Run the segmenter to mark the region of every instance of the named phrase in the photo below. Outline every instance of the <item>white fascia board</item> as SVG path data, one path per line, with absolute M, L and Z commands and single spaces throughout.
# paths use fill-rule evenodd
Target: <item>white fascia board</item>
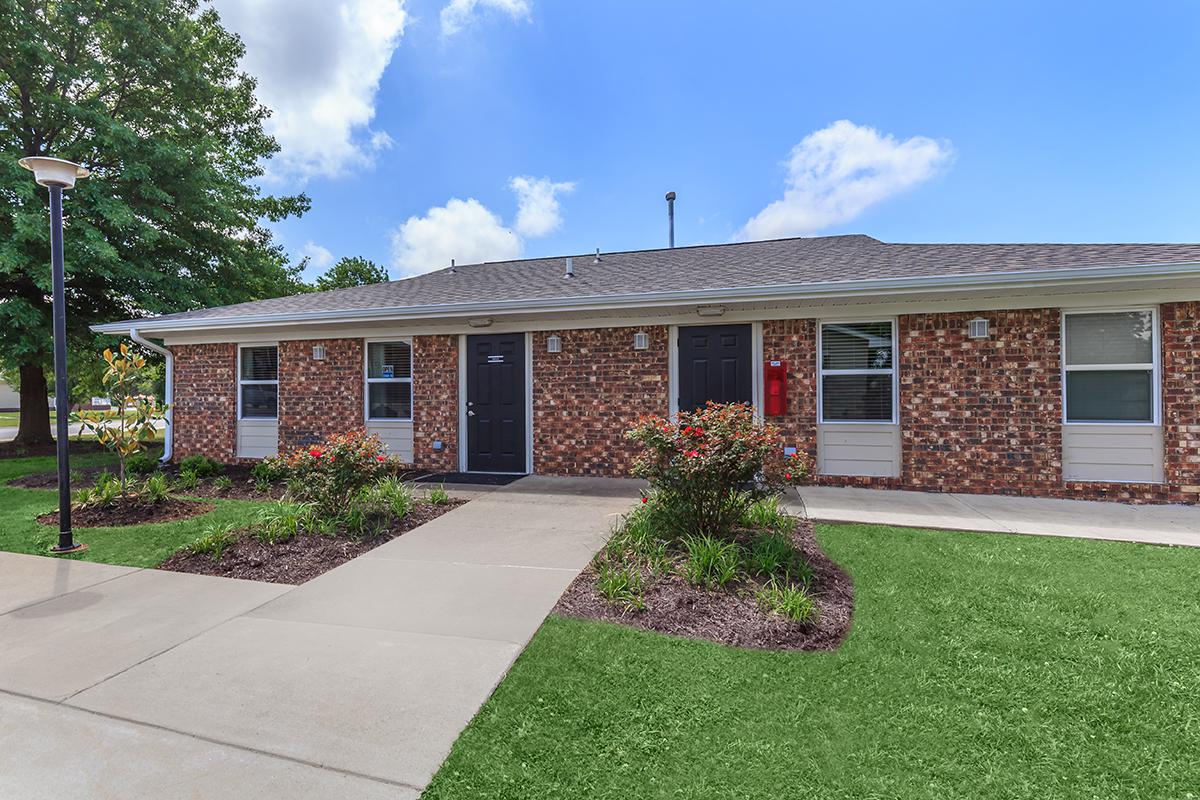
M 1032 288 L 1068 284 L 1093 285 L 1108 282 L 1184 276 L 1200 276 L 1200 263 L 1092 267 L 970 275 L 934 276 L 712 289 L 548 299 L 530 299 L 320 311 L 154 321 L 153 317 L 137 320 L 135 326 L 146 331 L 160 332 L 300 324 L 319 322 L 358 322 L 374 320 L 412 320 L 523 312 L 548 313 L 585 310 L 615 310 L 648 306 L 669 306 L 718 301 L 737 302 L 799 301 L 886 294 L 890 295 L 940 291 Z M 96 333 L 125 334 L 130 330 L 131 322 L 91 325 Z

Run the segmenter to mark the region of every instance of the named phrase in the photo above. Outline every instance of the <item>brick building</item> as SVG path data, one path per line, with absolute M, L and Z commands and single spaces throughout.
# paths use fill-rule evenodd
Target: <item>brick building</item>
M 259 458 L 348 429 L 366 427 L 406 460 L 430 470 L 586 475 L 626 475 L 633 454 L 622 434 L 641 413 L 667 414 L 711 400 L 750 402 L 784 431 L 782 446 L 812 453 L 822 482 L 939 491 L 984 492 L 1156 502 L 1195 502 L 1200 496 L 1200 245 L 890 245 L 865 236 L 836 236 L 480 264 L 446 269 L 406 280 L 96 326 L 97 331 L 159 340 L 172 356 L 174 458 L 200 453 L 224 460 Z

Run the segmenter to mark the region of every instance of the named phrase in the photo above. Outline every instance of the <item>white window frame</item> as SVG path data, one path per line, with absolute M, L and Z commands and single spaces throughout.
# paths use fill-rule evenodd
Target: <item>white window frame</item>
M 899 409 L 898 361 L 899 357 L 898 336 L 898 319 L 894 317 L 867 319 L 817 319 L 817 341 L 816 354 L 818 379 L 817 384 L 817 411 L 819 424 L 828 425 L 898 425 Z M 825 375 L 878 375 L 890 374 L 892 381 L 892 412 L 890 420 L 828 420 L 824 419 L 823 387 Z M 824 369 L 823 364 L 823 330 L 826 325 L 870 324 L 888 322 L 891 326 L 891 337 L 892 351 L 891 366 L 888 370 L 866 369 Z
M 238 344 L 237 373 L 237 417 L 239 421 L 245 420 L 252 421 L 278 421 L 279 382 L 278 378 L 279 354 L 278 342 L 251 342 Z M 242 352 L 246 349 L 264 348 L 265 347 L 274 347 L 277 352 L 277 375 L 275 380 L 264 380 L 242 379 Z M 243 385 L 275 385 L 277 392 L 277 410 L 275 417 L 243 417 L 243 394 L 242 389 Z
M 415 369 L 415 361 L 413 357 L 413 346 L 412 337 L 400 336 L 378 337 L 365 339 L 363 347 L 363 407 L 364 421 L 373 424 L 393 424 L 397 423 L 412 424 L 416 401 L 413 384 L 413 373 Z M 410 375 L 406 378 L 369 378 L 370 365 L 369 354 L 370 344 L 386 344 L 389 343 L 406 343 L 410 349 Z M 374 383 L 408 383 L 410 387 L 410 415 L 405 418 L 398 417 L 374 418 L 370 416 L 369 386 Z
M 1060 315 L 1060 356 L 1061 412 L 1063 424 L 1076 425 L 1109 425 L 1155 427 L 1161 425 L 1161 336 L 1158 306 L 1100 308 L 1061 310 Z M 1067 366 L 1067 317 L 1077 315 L 1112 314 L 1150 311 L 1152 319 L 1152 363 L 1128 364 L 1079 365 Z M 1152 389 L 1151 405 L 1152 417 L 1151 421 L 1091 420 L 1068 420 L 1067 401 L 1067 372 L 1100 371 L 1130 371 L 1145 372 L 1148 367 L 1151 371 Z

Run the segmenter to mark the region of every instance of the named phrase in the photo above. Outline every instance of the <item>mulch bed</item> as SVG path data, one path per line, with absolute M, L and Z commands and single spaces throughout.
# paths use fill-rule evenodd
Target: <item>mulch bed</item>
M 73 527 L 112 527 L 175 521 L 206 514 L 215 508 L 214 504 L 172 497 L 157 503 L 150 503 L 134 498 L 122 498 L 108 506 L 89 506 L 71 510 L 71 523 Z M 56 511 L 37 517 L 39 523 L 57 526 L 60 514 Z
M 725 590 L 709 591 L 693 587 L 680 575 L 653 576 L 644 572 L 642 596 L 647 608 L 639 611 L 612 604 L 596 590 L 596 571 L 590 566 L 578 576 L 559 601 L 554 611 L 563 616 L 606 621 L 661 633 L 754 649 L 828 651 L 838 648 L 849 630 L 853 611 L 853 585 L 850 576 L 826 555 L 817 542 L 811 522 L 799 520 L 792 536 L 795 546 L 809 562 L 813 573 L 810 594 L 817 608 L 817 619 L 811 623 L 799 623 L 780 616 L 767 614 L 756 605 L 752 585 L 732 586 Z
M 219 561 L 206 554 L 194 554 L 182 549 L 164 561 L 158 569 L 286 584 L 302 584 L 417 527 L 463 504 L 465 500 L 453 499 L 443 504 L 419 503 L 390 529 L 379 536 L 369 540 L 357 540 L 347 537 L 304 534 L 277 544 L 264 544 L 251 534 L 243 534 L 227 547 Z
M 14 487 L 33 489 L 56 489 L 58 484 L 58 476 L 56 471 L 46 472 L 23 476 L 9 481 L 7 485 Z M 77 488 L 94 487 L 97 476 L 103 472 L 116 473 L 116 467 L 112 466 L 79 468 L 71 468 L 71 488 Z

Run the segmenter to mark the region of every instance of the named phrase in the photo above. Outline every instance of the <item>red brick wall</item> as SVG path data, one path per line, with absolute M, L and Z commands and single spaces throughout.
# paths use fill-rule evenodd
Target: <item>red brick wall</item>
M 191 455 L 201 454 L 222 461 L 231 461 L 235 458 L 236 438 L 236 370 L 237 348 L 235 344 L 179 345 L 171 348 L 174 355 L 173 422 L 173 458 L 178 460 Z
M 1165 480 L 1170 487 L 1169 499 L 1176 502 L 1200 503 L 1200 373 L 1200 302 L 1164 304 L 1161 308 L 1162 346 L 1162 385 L 1165 467 Z
M 414 464 L 419 467 L 441 472 L 458 470 L 457 432 L 459 427 L 458 366 L 458 337 L 454 335 L 413 336 L 413 406 Z M 433 442 L 439 440 L 443 443 L 442 451 L 433 450 Z
M 784 433 L 784 443 L 806 452 L 815 460 L 817 441 L 817 359 L 816 355 L 817 321 L 810 319 L 765 321 L 763 325 L 763 353 L 765 361 L 780 360 L 787 362 L 787 412 L 785 416 L 769 419 Z
M 649 326 L 536 332 L 532 334 L 534 395 L 533 402 L 534 471 L 541 475 L 627 475 L 637 449 L 624 439 L 624 433 L 641 414 L 666 415 L 669 411 L 668 377 L 669 337 L 665 326 Z M 633 336 L 638 330 L 650 334 L 650 348 L 643 350 L 633 350 Z M 562 352 L 548 354 L 545 341 L 551 334 L 562 338 Z
M 1062 485 L 1061 384 L 1059 359 L 1060 314 L 1057 308 L 993 312 L 907 315 L 899 318 L 900 409 L 902 452 L 902 483 L 906 488 L 997 493 L 1044 493 L 1057 490 Z M 983 315 L 991 322 L 991 335 L 984 340 L 967 338 L 968 320 Z
M 279 445 L 281 453 L 325 440 L 330 436 L 363 427 L 363 339 L 315 339 L 307 340 L 283 341 L 279 343 Z M 316 345 L 325 345 L 327 358 L 319 360 L 312 359 L 312 348 Z

